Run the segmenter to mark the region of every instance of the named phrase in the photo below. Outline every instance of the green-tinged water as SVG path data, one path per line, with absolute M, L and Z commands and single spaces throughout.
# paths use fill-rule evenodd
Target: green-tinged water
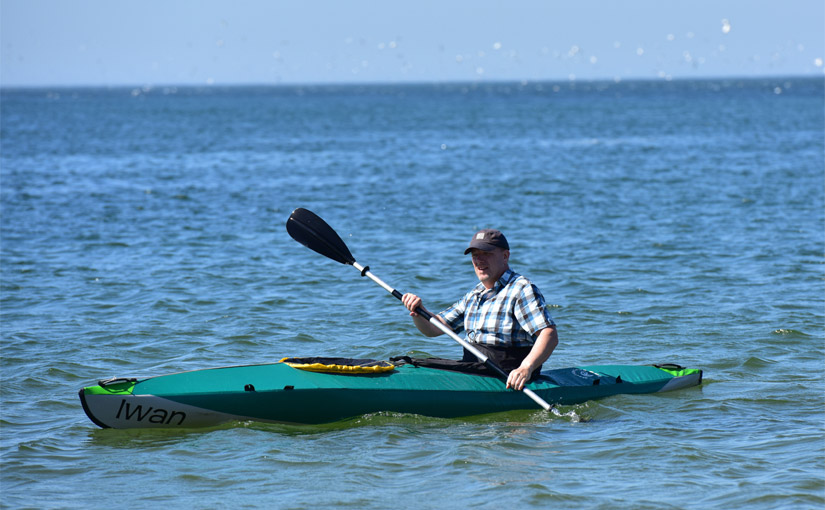
M 639 83 L 119 90 L 115 89 L 3 90 L 0 99 L 0 253 L 2 350 L 0 396 L 0 504 L 10 508 L 148 508 L 173 505 L 200 508 L 500 508 L 586 507 L 591 508 L 821 508 L 825 503 L 825 97 L 822 80 L 778 80 Z M 623 396 L 561 408 L 560 415 L 528 410 L 454 420 L 382 413 L 315 427 L 240 422 L 212 429 L 177 431 L 101 431 L 84 416 L 76 390 L 112 376 L 148 376 L 194 369 L 275 361 L 285 356 L 336 356 L 383 359 L 405 354 L 458 357 L 460 348 L 446 337 L 422 338 L 397 300 L 354 270 L 313 253 L 289 238 L 283 224 L 296 206 L 315 210 L 339 232 L 357 260 L 400 291 L 419 293 L 434 312 L 450 304 L 475 283 L 464 248 L 477 228 L 499 227 L 511 241 L 511 266 L 541 287 L 558 325 L 561 344 L 545 367 L 673 362 L 706 370 L 704 385 L 671 393 Z

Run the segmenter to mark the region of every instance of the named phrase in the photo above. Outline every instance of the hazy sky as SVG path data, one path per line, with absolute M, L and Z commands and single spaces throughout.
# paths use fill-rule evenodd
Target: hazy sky
M 408 1 L 376 0 L 201 0 L 0 0 L 0 82 L 6 86 L 37 85 L 123 85 L 316 83 L 608 79 L 668 79 L 730 76 L 825 75 L 825 2 L 821 0 L 572 0 L 564 1 L 416 0 Z

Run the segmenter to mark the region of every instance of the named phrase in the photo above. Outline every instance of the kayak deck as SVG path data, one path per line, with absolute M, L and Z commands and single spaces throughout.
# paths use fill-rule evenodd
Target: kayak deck
M 331 422 L 368 413 L 384 411 L 450 418 L 522 409 L 533 409 L 537 405 L 523 393 L 507 389 L 500 379 L 431 368 L 402 365 L 390 372 L 371 374 L 329 374 L 300 370 L 283 363 L 263 364 L 198 370 L 143 379 L 115 379 L 81 389 L 79 394 L 85 412 L 94 423 L 105 428 L 188 427 L 211 426 L 234 420 L 311 424 Z M 549 403 L 570 405 L 618 394 L 638 394 L 673 390 L 700 384 L 703 371 L 672 366 L 661 368 L 654 366 L 605 365 L 548 370 L 527 386 Z

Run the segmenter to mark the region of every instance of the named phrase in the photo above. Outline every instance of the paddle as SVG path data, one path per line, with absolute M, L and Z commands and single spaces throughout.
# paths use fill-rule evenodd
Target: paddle
M 340 263 L 353 266 L 364 276 L 368 277 L 401 301 L 403 295 L 370 272 L 369 267 L 358 264 L 346 245 L 337 233 L 321 218 L 309 210 L 299 208 L 294 210 L 288 219 L 286 225 L 287 231 L 292 238 L 312 250 Z M 456 334 L 447 326 L 430 313 L 419 306 L 415 311 L 453 339 L 506 381 L 508 375 L 498 366 L 480 351 Z M 527 387 L 521 390 L 545 410 L 550 410 L 551 406 L 544 400 Z

